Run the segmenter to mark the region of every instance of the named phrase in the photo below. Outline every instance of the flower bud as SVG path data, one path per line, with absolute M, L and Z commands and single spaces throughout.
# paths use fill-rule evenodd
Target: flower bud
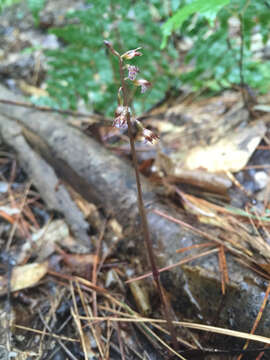
M 130 60 L 137 56 L 142 56 L 142 53 L 137 50 L 139 50 L 142 48 L 141 47 L 131 50 L 128 51 L 122 55 L 121 56 L 122 58 L 126 60 Z
M 106 40 L 103 41 L 105 45 L 112 53 L 113 54 L 119 57 L 120 57 L 119 53 L 115 50 L 110 42 Z

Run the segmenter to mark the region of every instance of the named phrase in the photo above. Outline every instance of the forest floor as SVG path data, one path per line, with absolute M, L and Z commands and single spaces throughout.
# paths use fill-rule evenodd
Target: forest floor
M 269 95 L 259 96 L 246 92 L 243 105 L 243 89 L 232 89 L 211 97 L 189 92 L 184 92 L 159 104 L 141 118 L 144 126 L 155 131 L 161 139 L 154 146 L 137 141 L 136 146 L 143 183 L 149 222 L 162 281 L 170 302 L 181 352 L 172 349 L 164 317 L 151 276 L 151 272 L 140 235 L 133 171 L 126 134 L 108 125 L 108 119 L 95 115 L 83 116 L 78 112 L 69 112 L 66 116 L 33 106 L 22 97 L 44 93 L 42 86 L 46 71 L 44 55 L 37 51 L 30 55 L 22 52 L 23 48 L 40 44 L 52 49 L 60 46 L 55 37 L 33 27 L 31 15 L 27 14 L 20 25 L 16 24 L 11 9 L 2 20 L 6 36 L 3 41 L 0 68 L 0 133 L 1 137 L 0 162 L 0 359 L 162 359 L 166 358 L 199 359 L 238 359 L 246 341 L 253 341 L 250 350 L 242 354 L 244 359 L 266 359 L 270 342 L 268 298 L 270 290 L 270 233 L 270 160 Z M 62 19 L 61 9 L 76 6 L 76 1 L 59 2 L 53 11 Z M 44 13 L 41 24 L 49 21 Z

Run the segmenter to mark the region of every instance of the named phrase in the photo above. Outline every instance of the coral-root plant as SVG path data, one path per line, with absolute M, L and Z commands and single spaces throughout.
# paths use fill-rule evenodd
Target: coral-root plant
M 137 188 L 138 200 L 138 204 L 141 220 L 144 240 L 151 266 L 153 276 L 163 307 L 174 348 L 177 349 L 177 341 L 173 327 L 171 314 L 168 299 L 167 299 L 159 277 L 159 273 L 156 265 L 152 242 L 150 235 L 146 213 L 143 201 L 143 197 L 137 159 L 133 134 L 133 127 L 136 127 L 146 141 L 152 143 L 158 140 L 158 136 L 150 130 L 145 128 L 139 120 L 132 116 L 131 107 L 131 101 L 127 81 L 131 81 L 136 86 L 140 87 L 142 94 L 152 85 L 149 81 L 144 79 L 136 79 L 140 69 L 133 65 L 127 64 L 125 63 L 137 56 L 142 56 L 141 48 L 130 50 L 121 55 L 114 49 L 110 42 L 104 41 L 105 44 L 112 54 L 118 58 L 119 66 L 119 72 L 121 81 L 121 85 L 118 91 L 118 106 L 115 112 L 115 117 L 113 125 L 119 128 L 127 128 L 130 144 L 133 162 L 135 170 Z M 127 72 L 127 76 L 125 76 L 126 70 Z

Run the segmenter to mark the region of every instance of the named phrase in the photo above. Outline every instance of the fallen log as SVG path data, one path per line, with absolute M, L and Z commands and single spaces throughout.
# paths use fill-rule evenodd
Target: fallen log
M 108 151 L 93 139 L 85 135 L 78 129 L 69 124 L 69 117 L 64 118 L 56 114 L 49 115 L 39 111 L 15 107 L 7 104 L 0 104 L 0 130 L 3 140 L 12 146 L 12 140 L 7 140 L 6 132 L 19 124 L 20 134 L 31 148 L 52 168 L 59 178 L 70 185 L 87 200 L 94 203 L 103 208 L 106 214 L 114 217 L 120 222 L 124 229 L 124 240 L 122 244 L 123 249 L 131 239 L 135 242 L 137 253 L 141 255 L 145 271 L 149 269 L 144 243 L 138 230 L 140 221 L 137 205 L 137 194 L 134 173 L 131 165 Z M 165 287 L 171 295 L 174 310 L 182 317 L 215 325 L 214 320 L 218 313 L 219 318 L 218 325 L 241 331 L 249 332 L 260 308 L 266 287 L 266 283 L 263 279 L 247 268 L 235 261 L 235 256 L 243 257 L 247 256 L 229 243 L 222 241 L 216 229 L 213 239 L 216 243 L 225 245 L 228 250 L 227 261 L 230 281 L 227 287 L 226 297 L 222 297 L 221 290 L 218 260 L 215 254 L 200 258 L 184 266 L 180 266 L 173 270 L 162 273 L 161 277 Z M 180 261 L 185 255 L 176 253 L 177 249 L 197 244 L 203 241 L 202 237 L 194 234 L 178 224 L 174 223 L 159 214 L 164 213 L 183 220 L 184 215 L 172 206 L 164 202 L 157 192 L 155 187 L 142 176 L 142 183 L 145 203 L 150 230 L 159 267 L 167 266 Z M 270 336 L 269 318 L 270 310 L 266 307 L 265 314 L 260 323 L 257 333 L 266 336 Z M 0 86 L 0 98 L 10 99 L 15 96 Z M 47 196 L 40 189 L 45 201 Z M 56 188 L 50 190 L 56 194 Z M 222 308 L 218 307 L 222 300 Z M 22 162 L 22 166 L 28 167 Z M 225 347 L 226 342 L 222 341 Z M 207 229 L 211 234 L 211 229 Z
M 89 235 L 88 236 L 89 225 L 81 212 L 77 207 L 64 184 L 59 184 L 59 179 L 54 170 L 39 154 L 32 149 L 23 135 L 23 130 L 19 123 L 4 117 L 0 113 L 0 127 L 3 140 L 16 151 L 21 165 L 28 176 L 39 191 L 46 203 L 49 209 L 55 210 L 63 214 L 73 233 L 78 240 L 78 246 L 76 250 L 80 252 L 84 252 L 90 249 L 91 245 Z

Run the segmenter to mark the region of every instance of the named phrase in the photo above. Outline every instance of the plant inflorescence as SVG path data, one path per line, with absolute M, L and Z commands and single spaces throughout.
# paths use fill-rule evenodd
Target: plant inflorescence
M 147 79 L 136 79 L 137 75 L 140 71 L 138 67 L 126 63 L 126 61 L 131 60 L 142 55 L 139 48 L 127 51 L 121 55 L 118 51 L 116 51 L 110 42 L 104 41 L 105 45 L 114 56 L 118 59 L 120 80 L 121 85 L 118 91 L 118 106 L 115 112 L 114 126 L 124 128 L 128 128 L 128 133 L 136 179 L 138 202 L 138 206 L 141 219 L 143 235 L 144 240 L 152 270 L 153 277 L 161 300 L 173 344 L 175 349 L 177 348 L 177 342 L 173 327 L 169 304 L 159 278 L 159 273 L 156 264 L 146 213 L 143 200 L 143 196 L 135 147 L 135 143 L 132 130 L 134 125 L 141 131 L 146 141 L 152 142 L 158 139 L 158 136 L 151 131 L 144 128 L 142 124 L 137 119 L 132 117 L 131 104 L 132 100 L 128 86 L 127 81 L 130 81 L 134 86 L 138 86 L 141 88 L 141 92 L 144 93 L 150 88 L 151 84 Z M 127 70 L 128 76 L 124 77 Z

